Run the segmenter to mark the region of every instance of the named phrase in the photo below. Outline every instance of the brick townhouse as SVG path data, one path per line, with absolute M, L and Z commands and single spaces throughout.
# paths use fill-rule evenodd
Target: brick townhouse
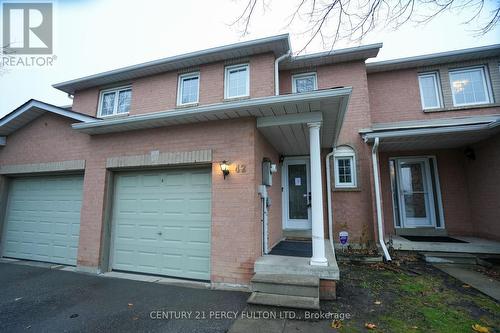
M 32 99 L 0 119 L 0 256 L 73 265 L 77 270 L 99 273 L 115 270 L 207 281 L 215 288 L 254 285 L 251 302 L 264 303 L 274 276 L 292 275 L 305 307 L 317 307 L 318 297 L 335 298 L 335 283 L 340 278 L 334 250 L 339 246 L 339 232 L 347 232 L 350 246 L 375 248 L 388 260 L 392 260 L 388 249 L 500 253 L 500 84 L 500 45 L 496 45 L 379 62 L 374 60 L 383 44 L 375 44 L 293 57 L 288 35 L 284 34 L 170 57 L 55 84 L 55 88 L 73 97 L 72 107 L 60 107 Z

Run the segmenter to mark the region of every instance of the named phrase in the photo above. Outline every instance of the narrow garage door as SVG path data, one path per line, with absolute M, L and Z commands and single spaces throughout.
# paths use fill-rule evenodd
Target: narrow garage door
M 82 198 L 83 176 L 52 176 L 17 178 L 10 182 L 3 239 L 3 246 L 2 256 L 7 257 L 42 261 L 72 265 L 76 265 L 80 225 L 80 215 Z
M 113 226 L 112 269 L 121 270 L 205 280 L 210 280 L 210 236 L 211 214 L 211 169 L 171 169 L 162 170 L 120 173 L 115 179 L 115 187 L 113 209 Z

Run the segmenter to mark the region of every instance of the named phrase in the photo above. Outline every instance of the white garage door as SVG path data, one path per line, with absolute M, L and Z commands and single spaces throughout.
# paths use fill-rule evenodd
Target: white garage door
M 112 268 L 116 270 L 133 271 L 154 274 L 204 280 L 210 280 L 210 237 L 211 215 L 211 169 L 177 169 L 119 173 L 115 179 L 115 187 L 113 209 L 113 227 Z
M 52 176 L 19 178 L 13 179 L 10 183 L 4 230 L 3 235 L 2 256 L 7 257 L 34 260 L 72 265 L 76 265 L 80 226 L 80 214 L 82 198 L 83 176 L 72 176 Z

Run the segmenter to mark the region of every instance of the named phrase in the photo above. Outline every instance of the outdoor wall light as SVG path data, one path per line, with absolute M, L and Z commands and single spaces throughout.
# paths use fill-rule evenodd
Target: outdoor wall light
M 224 177 L 224 180 L 228 174 L 229 176 L 230 171 L 229 170 L 229 165 L 227 161 L 225 160 L 224 160 L 220 163 L 220 167 Z

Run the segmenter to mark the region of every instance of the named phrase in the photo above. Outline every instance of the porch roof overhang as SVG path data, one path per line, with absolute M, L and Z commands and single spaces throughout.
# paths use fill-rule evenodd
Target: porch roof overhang
M 307 123 L 322 121 L 322 146 L 331 146 L 336 139 L 339 133 L 352 89 L 351 86 L 313 91 L 305 93 L 273 96 L 220 103 L 205 106 L 171 110 L 146 114 L 107 119 L 96 119 L 82 123 L 77 123 L 72 125 L 75 130 L 92 135 L 168 126 L 247 117 L 257 117 L 257 126 L 275 148 L 283 154 L 301 154 L 308 151 L 308 138 Z
M 481 116 L 454 118 L 422 121 L 413 121 L 383 124 L 375 124 L 369 129 L 364 129 L 359 131 L 366 143 L 373 143 L 375 138 L 379 137 L 379 151 L 401 151 L 431 149 L 447 149 L 464 147 L 481 141 L 495 134 L 500 132 L 500 115 L 490 115 L 486 116 Z
M 96 120 L 96 118 L 73 111 L 67 108 L 59 107 L 33 99 L 31 99 L 0 119 L 0 146 L 5 144 L 5 136 L 7 136 L 39 117 L 48 112 L 81 122 L 86 122 Z

